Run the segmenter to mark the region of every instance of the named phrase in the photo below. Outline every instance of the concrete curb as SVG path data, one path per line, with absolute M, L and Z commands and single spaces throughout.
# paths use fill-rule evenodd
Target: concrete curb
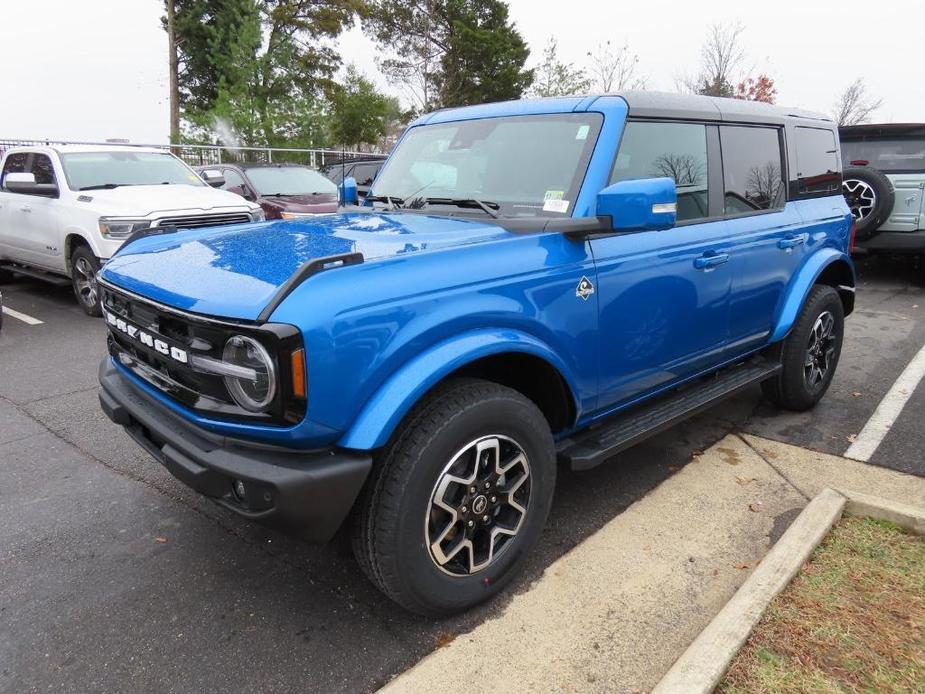
M 917 535 L 925 535 L 925 510 L 879 497 L 847 490 L 840 491 L 848 500 L 844 511 L 851 515 L 873 518 L 892 522 Z
M 653 690 L 653 694 L 693 694 L 697 692 L 712 692 L 724 675 L 728 667 L 760 619 L 769 603 L 792 579 L 841 515 L 847 501 L 845 497 L 831 489 L 825 489 L 813 498 L 736 593 L 679 658 Z
M 878 497 L 851 491 L 840 492 L 827 487 L 814 497 L 737 592 L 680 657 L 653 690 L 651 694 L 707 694 L 714 690 L 770 603 L 789 583 L 844 512 L 853 515 L 890 521 L 916 534 L 925 535 L 925 510 Z

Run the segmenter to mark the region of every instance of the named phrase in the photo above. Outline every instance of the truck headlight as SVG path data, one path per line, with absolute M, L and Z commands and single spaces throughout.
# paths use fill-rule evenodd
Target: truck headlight
M 254 222 L 261 222 L 266 220 L 266 216 L 262 208 L 258 208 L 258 209 L 251 212 L 251 220 Z
M 232 376 L 225 376 L 224 381 L 233 400 L 241 407 L 250 412 L 261 412 L 271 404 L 276 394 L 276 369 L 272 358 L 263 345 L 250 337 L 235 335 L 228 339 L 224 347 L 222 358 L 224 362 L 252 370 L 254 377 Z
M 130 219 L 107 217 L 101 217 L 99 220 L 99 228 L 100 232 L 105 238 L 112 239 L 122 239 L 126 238 L 135 232 L 151 227 L 151 220 Z

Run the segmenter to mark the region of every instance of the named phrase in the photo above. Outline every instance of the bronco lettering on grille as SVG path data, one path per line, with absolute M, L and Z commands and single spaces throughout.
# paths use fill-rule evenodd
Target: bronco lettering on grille
M 188 355 L 185 350 L 172 346 L 155 336 L 129 323 L 112 313 L 105 311 L 106 320 L 109 325 L 134 340 L 152 349 L 181 363 L 188 364 Z

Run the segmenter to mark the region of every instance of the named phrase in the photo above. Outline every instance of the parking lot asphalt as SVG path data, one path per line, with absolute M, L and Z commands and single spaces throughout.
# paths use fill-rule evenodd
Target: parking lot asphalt
M 116 691 L 367 691 L 375 689 L 437 647 L 503 609 L 508 596 L 455 619 L 435 621 L 411 616 L 382 597 L 360 574 L 344 542 L 314 547 L 241 520 L 179 484 L 100 412 L 96 391 L 97 366 L 104 352 L 105 327 L 81 313 L 69 291 L 24 279 L 2 287 L 6 306 L 43 322 L 33 326 L 6 315 L 0 339 L 0 691 Z M 730 431 L 741 431 L 830 453 L 843 454 L 909 361 L 925 343 L 925 277 L 905 262 L 876 259 L 860 264 L 857 310 L 848 320 L 842 362 L 827 397 L 811 413 L 779 413 L 754 389 L 629 451 L 604 466 L 585 473 L 561 472 L 552 514 L 540 546 L 511 593 L 526 591 L 547 565 L 608 522 Z M 925 430 L 920 424 L 925 405 L 925 384 L 921 384 L 869 462 L 925 476 Z

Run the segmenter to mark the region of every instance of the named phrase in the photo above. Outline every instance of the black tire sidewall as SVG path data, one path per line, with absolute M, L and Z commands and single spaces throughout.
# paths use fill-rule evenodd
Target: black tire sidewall
M 844 310 L 839 296 L 836 290 L 826 285 L 817 285 L 812 290 L 791 332 L 783 349 L 781 383 L 785 405 L 791 409 L 804 410 L 813 407 L 824 395 L 831 383 L 839 362 L 844 336 Z M 817 387 L 810 389 L 804 378 L 804 363 L 811 332 L 818 317 L 827 311 L 831 312 L 835 321 L 836 342 L 834 360 L 825 376 Z
M 395 569 L 402 567 L 405 596 L 415 604 L 415 611 L 435 615 L 457 612 L 484 600 L 499 592 L 514 575 L 526 552 L 535 545 L 543 529 L 551 504 L 555 482 L 555 454 L 548 426 L 536 407 L 522 399 L 501 396 L 489 399 L 455 417 L 439 430 L 436 435 L 415 451 L 418 459 L 412 474 L 407 478 L 397 518 L 394 553 Z M 531 484 L 530 503 L 520 531 L 491 565 L 471 576 L 451 576 L 439 569 L 432 559 L 426 542 L 425 519 L 434 485 L 452 456 L 470 441 L 493 434 L 505 435 L 513 439 L 524 449 L 530 466 Z
M 882 172 L 874 168 L 862 166 L 844 168 L 843 180 L 857 179 L 866 183 L 872 187 L 877 197 L 877 201 L 870 215 L 864 219 L 857 221 L 856 239 L 862 241 L 872 237 L 891 213 L 895 202 L 895 195 L 892 183 Z
M 90 249 L 86 246 L 80 245 L 73 253 L 71 257 L 71 270 L 72 288 L 76 299 L 82 310 L 88 315 L 94 317 L 98 317 L 102 315 L 101 301 L 101 295 L 98 288 L 97 293 L 97 300 L 94 306 L 88 306 L 81 298 L 77 285 L 77 274 L 76 265 L 79 258 L 86 258 L 91 264 L 95 272 L 99 272 L 100 266 L 99 261 Z

